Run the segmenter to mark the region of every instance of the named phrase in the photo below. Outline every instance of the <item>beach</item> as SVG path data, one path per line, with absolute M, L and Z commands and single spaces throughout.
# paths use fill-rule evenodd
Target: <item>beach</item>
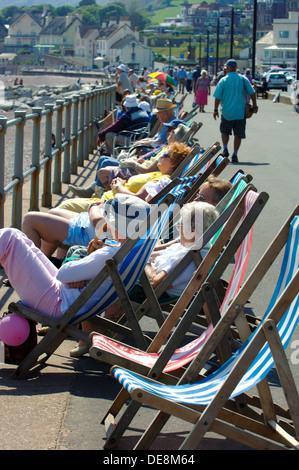
M 47 87 L 63 87 L 69 85 L 77 84 L 78 78 L 73 76 L 58 75 L 13 75 L 9 76 L 0 74 L 0 80 L 4 85 L 5 88 L 14 86 L 14 82 L 16 77 L 23 79 L 23 84 L 24 88 L 31 88 L 35 90 L 38 88 Z M 4 177 L 6 186 L 10 182 L 13 175 L 14 163 L 15 131 L 15 126 L 8 126 L 5 138 L 5 170 Z M 29 119 L 26 124 L 24 135 L 24 166 L 23 170 L 26 171 L 29 167 L 31 162 L 32 146 L 32 133 L 33 123 L 32 119 Z M 45 118 L 41 119 L 40 142 L 40 154 L 43 154 L 44 147 L 45 125 Z M 87 84 L 96 84 L 96 78 L 81 77 L 81 87 L 83 92 Z M 0 115 L 5 116 L 9 121 L 15 118 L 15 110 L 7 111 L 0 110 Z M 56 120 L 55 120 L 56 112 L 53 116 L 52 130 L 55 135 Z M 32 113 L 31 109 L 26 109 L 26 116 Z M 62 99 L 63 95 L 57 95 L 57 99 Z

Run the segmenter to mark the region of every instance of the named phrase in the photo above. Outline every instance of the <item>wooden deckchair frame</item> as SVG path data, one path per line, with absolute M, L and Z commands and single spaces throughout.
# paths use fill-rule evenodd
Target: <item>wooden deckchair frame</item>
M 224 251 L 220 260 L 209 275 L 210 266 L 212 266 L 219 255 L 224 245 L 231 235 L 232 231 L 243 216 L 246 192 L 241 201 L 232 214 L 228 223 L 224 228 L 207 255 L 203 263 L 199 267 L 180 299 L 176 302 L 175 306 L 170 314 L 164 324 L 164 328 L 159 331 L 152 342 L 147 351 L 150 352 L 157 352 L 168 338 L 167 345 L 160 354 L 155 364 L 150 371 L 143 369 L 143 373 L 149 377 L 163 381 L 167 383 L 174 382 L 171 378 L 171 374 L 163 374 L 163 370 L 169 359 L 184 337 L 197 314 L 203 308 L 205 301 L 202 292 L 201 286 L 205 280 L 209 282 L 213 285 L 217 283 L 247 233 L 260 213 L 268 198 L 267 193 L 261 193 L 259 197 L 243 221 Z M 118 423 L 114 428 L 105 445 L 105 448 L 114 447 L 116 443 L 126 429 L 138 410 L 140 405 L 133 401 L 120 419 Z M 128 392 L 122 389 L 102 421 L 113 420 L 128 398 Z M 191 302 L 196 291 L 199 292 L 181 319 L 182 314 Z M 176 325 L 179 320 L 179 326 L 169 338 L 169 334 Z M 138 312 L 137 310 L 136 314 L 138 318 Z
M 15 378 L 20 378 L 30 369 L 38 363 L 39 368 L 44 367 L 48 359 L 67 336 L 71 336 L 75 339 L 89 342 L 89 335 L 75 327 L 77 324 L 86 319 L 92 317 L 93 321 L 105 327 L 108 323 L 111 328 L 110 322 L 108 320 L 98 316 L 97 305 L 87 313 L 74 318 L 83 306 L 88 298 L 94 293 L 105 279 L 110 275 L 116 284 L 114 286 L 119 298 L 124 304 L 129 322 L 129 327 L 125 327 L 121 328 L 122 332 L 134 338 L 141 348 L 146 348 L 148 344 L 148 340 L 142 331 L 140 325 L 135 316 L 134 310 L 131 306 L 126 289 L 118 273 L 117 266 L 133 248 L 146 232 L 153 214 L 163 217 L 163 213 L 159 213 L 159 205 L 157 205 L 150 214 L 147 219 L 140 226 L 138 235 L 127 240 L 118 251 L 111 260 L 107 260 L 106 265 L 95 277 L 84 290 L 72 305 L 68 309 L 60 319 L 53 319 L 34 310 L 26 307 L 18 303 L 11 303 L 8 307 L 9 312 L 18 314 L 34 321 L 50 326 L 50 330 L 27 356 L 17 368 L 12 375 Z M 168 194 L 163 200 L 163 205 L 168 205 L 173 204 L 183 195 L 178 195 Z M 45 358 L 38 360 L 43 353 Z
M 194 407 L 171 402 L 162 398 L 157 398 L 148 393 L 135 389 L 131 396 L 135 401 L 152 406 L 161 410 L 141 439 L 134 449 L 148 448 L 167 420 L 168 416 L 173 415 L 193 423 L 194 427 L 181 446 L 180 450 L 196 449 L 204 435 L 210 430 L 257 449 L 268 449 L 299 448 L 295 435 L 299 436 L 298 392 L 282 345 L 277 330 L 277 323 L 298 293 L 299 277 L 298 270 L 270 311 L 259 329 L 249 342 L 225 382 L 207 406 L 198 406 Z M 290 225 L 294 217 L 299 215 L 299 206 L 297 206 L 256 266 L 224 315 L 214 329 L 201 352 L 188 368 L 177 384 L 193 383 L 203 365 L 230 326 L 234 322 L 241 326 L 240 333 L 244 341 L 249 337 L 250 332 L 244 319 L 243 308 L 285 245 L 288 237 Z M 262 346 L 268 342 L 289 407 L 289 412 L 284 411 L 284 415 L 288 417 L 294 423 L 279 423 L 277 419 L 277 412 L 281 410 L 275 405 L 271 396 L 267 379 L 263 379 L 257 386 L 261 401 L 254 400 L 254 406 L 262 407 L 263 415 L 248 413 L 247 408 L 241 410 L 237 408 L 229 397 Z

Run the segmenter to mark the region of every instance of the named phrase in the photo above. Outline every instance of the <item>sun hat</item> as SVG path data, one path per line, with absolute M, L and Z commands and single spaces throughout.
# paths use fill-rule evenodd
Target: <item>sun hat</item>
M 161 111 L 167 111 L 175 108 L 176 106 L 177 105 L 170 100 L 166 98 L 161 98 L 157 100 L 157 102 L 156 106 L 153 111 L 155 113 L 157 113 Z
M 174 130 L 174 134 L 178 139 L 182 139 L 190 130 L 191 129 L 187 126 L 183 124 L 179 124 L 177 128 Z
M 138 235 L 138 225 L 146 219 L 150 211 L 151 206 L 147 202 L 136 196 L 123 194 L 116 194 L 114 198 L 106 201 L 103 207 L 103 215 L 108 225 L 114 228 L 122 235 L 128 238 L 133 236 L 136 231 Z
M 178 119 L 173 119 L 168 122 L 164 123 L 164 127 L 165 126 L 168 128 L 176 128 L 181 124 L 185 124 L 182 120 Z
M 138 105 L 138 107 L 149 113 L 151 112 L 151 108 L 149 103 L 145 101 L 140 101 Z
M 125 72 L 127 71 L 127 67 L 123 64 L 121 64 L 116 68 L 119 69 Z
M 237 66 L 237 64 L 236 60 L 232 59 L 230 59 L 226 62 L 226 66 L 230 67 L 234 67 L 233 68 Z
M 131 94 L 133 95 L 127 95 L 125 101 L 123 102 L 123 106 L 128 107 L 137 107 L 138 105 L 137 98 L 135 94 Z

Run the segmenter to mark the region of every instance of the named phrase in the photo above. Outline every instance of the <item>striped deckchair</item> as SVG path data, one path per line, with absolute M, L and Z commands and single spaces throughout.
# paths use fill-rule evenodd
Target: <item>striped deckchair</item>
M 151 369 L 154 365 L 159 357 L 159 352 L 140 351 L 99 334 L 92 334 L 92 346 L 90 350 L 90 355 L 96 359 L 105 360 L 109 359 L 109 364 L 126 364 L 126 368 L 130 366 L 134 370 L 137 364 L 142 365 L 142 369 Z M 237 252 L 235 264 L 227 290 L 226 294 L 220 309 L 220 313 L 225 310 L 230 300 L 235 296 L 239 289 L 246 270 L 247 265 L 251 248 L 253 227 L 247 234 Z M 172 356 L 164 368 L 164 372 L 169 372 L 181 368 L 191 361 L 198 353 L 212 332 L 213 326 L 211 323 L 199 337 L 185 345 L 175 350 Z M 258 198 L 258 194 L 253 191 L 249 191 L 246 198 L 245 204 L 244 217 L 248 214 L 249 210 Z M 215 234 L 215 241 L 217 238 Z M 221 230 L 220 228 L 218 236 Z
M 152 382 L 134 373 L 118 368 L 113 368 L 113 374 L 132 396 L 133 400 L 152 407 L 161 410 L 135 448 L 140 449 L 150 445 L 169 415 L 174 415 L 190 422 L 194 425 L 190 433 L 181 445 L 180 450 L 196 449 L 204 435 L 210 430 L 257 449 L 272 449 L 299 448 L 299 443 L 297 439 L 299 435 L 298 394 L 285 351 L 298 324 L 299 315 L 299 207 L 298 205 L 280 231 L 243 286 L 227 308 L 200 354 L 191 364 L 177 385 L 171 386 Z M 245 341 L 241 347 L 219 370 L 197 382 L 192 381 L 229 326 L 239 318 L 243 318 L 242 309 L 285 245 L 285 250 L 277 283 L 268 307 L 258 327 Z M 280 423 L 276 414 L 279 407 L 273 403 L 268 387 L 267 376 L 275 364 L 282 388 L 290 410 L 284 413 L 284 420 L 280 415 Z M 255 411 L 250 413 L 248 404 L 243 410 L 235 406 L 235 398 L 246 392 L 256 385 L 261 398 L 262 415 L 256 414 L 257 403 L 254 403 Z
M 141 349 L 147 347 L 148 343 L 135 316 L 128 297 L 128 293 L 140 277 L 156 243 L 169 221 L 170 216 L 175 209 L 178 202 L 185 194 L 184 189 L 168 195 L 160 204 L 153 207 L 147 219 L 138 227 L 138 234 L 125 242 L 112 259 L 107 261 L 106 265 L 88 285 L 76 300 L 68 309 L 60 319 L 54 319 L 46 316 L 34 310 L 27 308 L 20 303 L 11 303 L 8 308 L 10 312 L 14 312 L 32 320 L 52 328 L 29 354 L 16 370 L 12 376 L 19 378 L 33 366 L 41 355 L 45 354 L 44 359 L 38 362 L 43 365 L 46 361 L 68 335 L 78 340 L 90 341 L 88 335 L 75 326 L 83 321 L 92 318 L 92 322 L 99 322 L 101 326 L 106 327 L 108 321 L 110 330 L 114 325 L 106 319 L 97 315 L 115 302 L 120 300 L 124 306 L 130 327 L 122 328 L 122 332 L 132 337 Z M 87 300 L 99 287 L 104 280 L 110 276 L 111 282 L 109 286 L 99 302 L 86 312 L 84 306 Z M 161 203 L 163 206 L 161 211 Z
M 178 348 L 195 318 L 204 305 L 204 299 L 200 299 L 200 305 L 195 299 L 185 313 L 185 311 L 196 292 L 205 282 L 209 281 L 211 285 L 216 286 L 219 280 L 230 261 L 237 251 L 237 256 L 234 270 L 222 308 L 223 310 L 240 286 L 245 270 L 251 246 L 252 232 L 252 225 L 267 200 L 268 196 L 263 193 L 259 195 L 249 189 L 246 195 L 242 194 L 242 199 L 224 228 L 215 240 L 212 247 L 203 262 L 195 273 L 185 291 L 175 305 L 169 316 L 147 350 L 147 354 L 146 360 L 142 352 L 141 354 L 142 364 L 137 363 L 138 358 L 133 358 L 134 351 L 131 351 L 130 363 L 126 362 L 129 357 L 123 357 L 119 351 L 117 355 L 111 353 L 111 343 L 102 345 L 100 337 L 98 343 L 91 352 L 92 357 L 106 361 L 112 364 L 119 364 L 123 367 L 129 367 L 145 375 L 162 378 L 162 376 L 188 363 L 203 347 L 213 328 L 211 324 L 199 337 L 182 348 Z M 117 440 L 125 430 L 136 411 L 133 404 L 131 411 L 127 410 L 106 442 L 105 447 L 113 446 Z M 122 390 L 111 407 L 106 414 L 103 421 L 112 421 L 128 398 L 126 391 Z M 236 226 L 238 221 L 245 213 L 243 220 L 212 271 L 210 270 Z M 148 301 L 141 305 L 140 310 L 145 311 Z M 166 340 L 166 345 L 161 353 L 157 354 Z M 172 330 L 179 321 L 179 325 L 171 336 Z M 172 275 L 176 275 L 175 269 Z M 159 285 L 155 292 L 159 289 Z

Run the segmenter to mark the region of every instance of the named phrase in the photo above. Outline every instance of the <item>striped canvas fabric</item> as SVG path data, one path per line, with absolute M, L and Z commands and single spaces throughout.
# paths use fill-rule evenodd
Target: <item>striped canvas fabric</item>
M 173 202 L 160 215 L 148 230 L 148 231 L 133 247 L 119 266 L 119 273 L 123 283 L 128 293 L 132 289 L 140 277 L 149 258 L 161 234 L 166 228 L 170 217 L 177 203 L 183 198 L 185 191 L 181 190 L 177 191 L 175 187 L 171 193 L 175 196 Z M 114 302 L 118 300 L 118 296 L 115 290 L 114 284 L 112 282 L 102 297 L 100 302 L 93 309 L 88 312 L 83 314 L 79 313 L 74 316 L 72 320 L 72 323 L 85 320 L 90 317 L 104 310 Z
M 220 310 L 220 313 L 224 312 L 232 298 L 238 293 L 246 270 L 252 243 L 253 226 L 244 239 L 237 252 L 234 269 L 228 286 L 227 291 Z M 147 353 L 143 351 L 137 351 L 124 345 L 121 345 L 106 337 L 101 335 L 93 335 L 93 347 L 103 350 L 122 357 L 151 368 L 155 363 L 160 354 L 157 353 Z M 176 350 L 164 369 L 164 372 L 169 372 L 184 366 L 191 361 L 196 356 L 203 346 L 212 332 L 213 328 L 211 323 L 204 332 L 196 339 Z M 257 193 L 253 191 L 249 191 L 245 200 L 244 218 L 258 197 Z
M 130 392 L 135 389 L 140 389 L 145 390 L 162 397 L 175 402 L 196 405 L 208 405 L 228 376 L 233 367 L 252 338 L 263 325 L 263 320 L 259 326 L 242 346 L 220 369 L 198 383 L 173 386 L 168 386 L 161 384 L 154 384 L 141 377 L 129 371 L 124 370 L 116 367 L 113 371 L 114 376 L 121 384 L 125 388 Z M 292 278 L 298 272 L 299 264 L 299 218 L 297 215 L 292 223 L 277 284 L 273 295 L 264 318 L 268 315 L 277 300 Z M 265 344 L 257 355 L 255 359 L 232 394 L 231 398 L 245 392 L 264 379 L 273 367 L 274 363 L 268 344 Z M 298 323 L 299 317 L 299 295 L 297 295 L 281 319 L 278 324 L 278 331 L 284 348 L 286 348 Z

